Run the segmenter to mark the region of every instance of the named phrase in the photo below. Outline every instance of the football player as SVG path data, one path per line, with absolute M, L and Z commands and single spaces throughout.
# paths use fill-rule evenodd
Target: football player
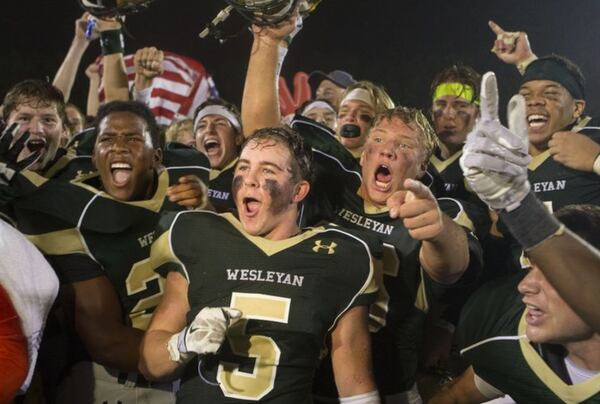
M 72 316 L 75 330 L 85 348 L 86 356 L 72 368 L 63 385 L 57 401 L 98 402 L 119 400 L 124 403 L 134 402 L 142 396 L 162 402 L 173 401 L 172 385 L 152 385 L 137 374 L 138 346 L 151 314 L 161 298 L 163 287 L 162 281 L 151 270 L 148 259 L 156 225 L 162 212 L 206 205 L 206 188 L 198 178 L 208 179 L 208 164 L 205 157 L 196 151 L 181 154 L 177 165 L 176 151 L 172 151 L 170 167 L 163 169 L 158 127 L 150 110 L 139 102 L 113 102 L 101 107 L 97 117 L 97 134 L 92 158 L 97 171 L 76 182 L 46 180 L 34 173 L 25 171 L 15 177 L 10 185 L 17 186 L 26 182 L 38 189 L 24 197 L 16 199 L 13 204 L 17 225 L 45 254 L 61 278 L 65 309 Z
M 545 269 L 531 257 L 532 266 L 525 276 L 518 274 L 508 279 L 487 285 L 475 294 L 464 309 L 458 331 L 463 349 L 462 353 L 471 366 L 459 377 L 432 399 L 429 403 L 479 403 L 508 394 L 517 402 L 542 402 L 546 403 L 583 402 L 600 402 L 600 335 L 574 312 L 544 275 Z M 555 215 L 565 226 L 596 248 L 600 248 L 600 208 L 593 205 L 570 205 L 559 210 Z
M 209 192 L 209 197 L 216 210 L 220 212 L 232 210 L 235 206 L 231 190 L 231 186 L 239 152 L 239 148 L 243 140 L 240 114 L 236 106 L 222 99 L 211 99 L 201 104 L 195 112 L 193 128 L 196 148 L 208 157 L 211 166 Z
M 315 124 L 297 117 L 293 123 L 310 146 L 316 147 L 315 160 L 322 168 L 319 173 L 332 178 L 324 180 L 333 187 L 317 193 L 319 199 L 315 203 L 321 211 L 321 216 L 345 227 L 365 231 L 385 244 L 384 270 L 379 301 L 371 307 L 374 371 L 378 387 L 387 402 L 418 402 L 420 398 L 415 386 L 416 360 L 416 344 L 422 331 L 423 321 L 432 297 L 442 297 L 450 284 L 452 289 L 471 284 L 478 273 L 480 254 L 478 243 L 458 222 L 469 225 L 459 201 L 447 200 L 438 202 L 427 187 L 416 179 L 424 177 L 428 159 L 436 144 L 435 134 L 423 113 L 412 108 L 399 107 L 382 112 L 374 119 L 360 156 L 361 170 L 349 163 L 348 152 L 334 145 L 335 139 L 326 131 L 314 131 Z M 293 21 L 276 28 L 255 28 L 253 45 L 245 87 L 242 113 L 245 130 L 279 124 L 276 90 L 277 49 Z M 316 384 L 319 394 L 335 399 L 336 391 L 326 391 L 326 382 L 320 378 Z
M 296 221 L 300 203 L 310 191 L 311 158 L 301 139 L 294 131 L 284 128 L 265 128 L 254 133 L 244 143 L 235 172 L 233 190 L 238 216 L 208 212 L 187 212 L 168 217 L 161 222 L 157 240 L 152 248 L 151 264 L 166 280 L 165 295 L 155 313 L 142 345 L 141 368 L 146 376 L 155 379 L 182 378 L 177 402 L 231 403 L 253 401 L 280 403 L 310 402 L 312 380 L 325 337 L 331 333 L 332 359 L 336 383 L 343 402 L 362 403 L 379 403 L 379 398 L 371 373 L 367 307 L 376 297 L 375 272 L 369 247 L 358 237 L 338 227 L 300 229 Z

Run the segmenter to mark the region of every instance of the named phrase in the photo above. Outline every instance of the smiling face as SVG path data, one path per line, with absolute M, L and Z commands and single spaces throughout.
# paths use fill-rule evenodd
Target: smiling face
M 537 266 L 533 263 L 532 267 L 518 286 L 518 290 L 522 294 L 524 303 L 527 307 L 526 322 L 526 334 L 530 341 L 538 343 L 548 343 L 563 344 L 585 340 L 593 336 L 593 330 L 578 316 L 573 311 L 550 284 Z
M 59 115 L 57 107 L 54 103 L 45 104 L 31 100 L 25 100 L 11 111 L 7 120 L 8 127 L 14 123 L 20 125 L 14 139 L 18 139 L 27 131 L 31 134 L 26 146 L 20 154 L 18 160 L 23 159 L 35 151 L 41 150 L 41 155 L 37 162 L 28 169 L 35 171 L 40 171 L 46 167 L 50 161 L 54 159 L 62 137 L 64 133 L 64 128 L 62 120 Z
M 361 187 L 361 192 L 364 198 L 375 205 L 384 206 L 388 198 L 395 192 L 402 189 L 404 181 L 409 178 L 413 179 L 418 178 L 424 173 L 425 165 L 425 154 L 420 137 L 420 131 L 411 124 L 407 124 L 397 117 L 393 117 L 389 119 L 382 119 L 377 125 L 372 128 L 361 157 L 361 161 L 363 180 Z
M 435 131 L 442 146 L 448 157 L 461 149 L 465 142 L 467 134 L 473 129 L 476 119 L 479 114 L 479 108 L 474 104 L 461 97 L 453 95 L 445 95 L 434 100 L 432 107 L 433 122 Z
M 99 172 L 103 187 L 106 192 L 118 200 L 130 201 L 147 199 L 152 193 L 155 173 L 160 163 L 161 157 L 160 149 L 155 149 L 146 122 L 140 116 L 128 111 L 116 111 L 108 114 L 98 125 L 98 134 L 94 150 L 93 161 Z
M 237 157 L 238 152 L 238 148 L 242 140 L 242 135 L 236 131 L 228 119 L 220 115 L 207 115 L 198 122 L 195 133 L 196 139 L 196 148 L 208 157 L 212 169 L 221 169 L 225 167 Z
M 345 147 L 351 151 L 360 151 L 365 143 L 375 115 L 375 111 L 373 107 L 363 101 L 355 100 L 348 100 L 341 105 L 339 110 L 337 122 L 337 132 L 339 136 L 343 127 L 343 126 L 348 124 L 357 125 L 360 129 L 360 136 L 350 138 L 344 137 L 340 137 L 340 141 Z
M 581 116 L 586 103 L 582 100 L 575 100 L 567 90 L 561 85 L 553 81 L 545 80 L 533 80 L 524 83 L 518 92 L 526 99 L 526 112 L 529 130 L 529 140 L 531 145 L 539 151 L 546 150 L 548 141 L 555 132 L 565 129 L 569 125 L 575 122 L 577 118 Z
M 258 140 L 250 140 L 243 149 L 236 167 L 233 183 L 233 193 L 240 220 L 246 232 L 252 235 L 274 240 L 287 238 L 297 233 L 296 218 L 298 210 L 297 205 L 306 195 L 309 187 L 307 181 L 295 179 L 291 153 L 288 148 L 276 140 L 267 138 Z

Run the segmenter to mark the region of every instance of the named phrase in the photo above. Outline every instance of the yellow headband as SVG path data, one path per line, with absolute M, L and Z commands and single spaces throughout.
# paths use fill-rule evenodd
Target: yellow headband
M 448 83 L 443 83 L 437 86 L 434 92 L 433 101 L 441 97 L 446 96 L 454 96 L 462 98 L 479 106 L 479 99 L 476 99 L 473 88 L 468 85 L 456 82 L 450 82 Z

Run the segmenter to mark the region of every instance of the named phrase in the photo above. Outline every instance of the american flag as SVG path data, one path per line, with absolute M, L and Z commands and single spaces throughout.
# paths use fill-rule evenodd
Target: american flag
M 170 52 L 164 50 L 163 74 L 154 79 L 150 97 L 148 104 L 160 125 L 168 125 L 174 120 L 192 117 L 196 107 L 209 98 L 218 97 L 218 92 L 212 78 L 201 63 L 193 59 Z M 134 54 L 124 56 L 130 89 L 135 77 L 134 62 Z M 102 85 L 99 89 L 100 102 L 104 101 L 104 91 Z M 102 76 L 102 66 L 101 57 L 97 62 L 100 66 L 100 73 Z

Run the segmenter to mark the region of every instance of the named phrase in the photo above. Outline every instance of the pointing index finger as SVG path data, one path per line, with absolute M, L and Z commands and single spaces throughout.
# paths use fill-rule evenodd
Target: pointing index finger
M 489 26 L 496 35 L 501 35 L 505 33 L 505 31 L 497 24 L 493 21 L 492 20 L 488 21 L 488 23 Z

